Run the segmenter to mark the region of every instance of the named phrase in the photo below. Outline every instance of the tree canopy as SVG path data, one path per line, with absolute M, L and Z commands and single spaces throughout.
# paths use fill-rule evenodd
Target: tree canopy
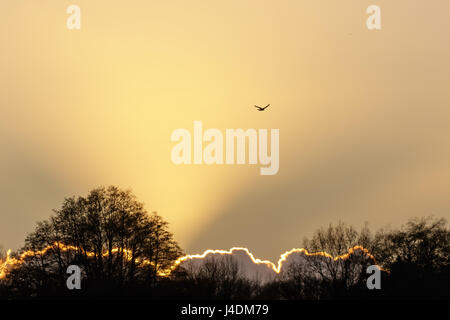
M 275 277 L 265 282 L 247 278 L 243 265 L 232 257 L 223 256 L 221 260 L 207 259 L 191 268 L 176 263 L 183 253 L 168 228 L 168 224 L 159 214 L 147 212 L 131 191 L 112 186 L 93 189 L 85 196 L 66 198 L 47 220 L 37 223 L 36 229 L 26 237 L 24 247 L 18 252 L 8 255 L 0 248 L 1 271 L 0 298 L 61 297 L 77 295 L 96 298 L 112 296 L 174 298 L 228 299 L 321 299 L 378 297 L 385 298 L 448 298 L 448 288 L 450 284 L 450 233 L 446 220 L 431 217 L 412 219 L 399 229 L 370 231 L 366 224 L 360 231 L 342 222 L 315 231 L 310 239 L 304 239 L 303 245 L 311 254 L 303 253 L 297 262 L 291 263 Z M 382 266 L 382 290 L 368 290 L 366 283 L 368 267 L 374 264 Z M 82 271 L 82 290 L 68 290 L 66 286 L 67 268 L 71 265 L 78 265 Z
M 79 265 L 83 270 L 84 283 L 90 286 L 108 286 L 123 287 L 138 282 L 143 282 L 153 285 L 157 280 L 159 275 L 169 268 L 182 253 L 180 248 L 168 229 L 168 224 L 162 217 L 155 213 L 148 214 L 143 206 L 129 190 L 122 190 L 115 186 L 95 188 L 85 197 L 71 197 L 65 199 L 60 209 L 54 210 L 54 215 L 47 220 L 38 223 L 35 231 L 27 236 L 22 251 L 25 258 L 19 269 L 13 271 L 11 275 L 16 285 L 34 288 L 60 286 L 67 276 L 66 271 L 69 265 Z

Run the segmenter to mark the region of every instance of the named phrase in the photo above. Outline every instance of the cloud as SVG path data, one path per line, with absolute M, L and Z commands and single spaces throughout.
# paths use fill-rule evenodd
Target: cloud
M 375 259 L 368 250 L 360 246 L 356 246 L 348 250 L 346 254 L 334 257 L 324 252 L 311 253 L 304 249 L 292 249 L 282 254 L 276 263 L 255 257 L 247 248 L 239 247 L 232 248 L 228 250 L 206 250 L 203 254 L 188 255 L 181 258 L 177 263 L 190 272 L 197 272 L 204 266 L 209 263 L 215 263 L 219 265 L 229 265 L 232 263 L 236 263 L 242 276 L 248 279 L 264 283 L 275 279 L 284 277 L 291 266 L 299 266 L 304 273 L 319 276 L 316 267 L 322 268 L 321 273 L 327 275 L 331 266 L 338 269 L 340 265 L 339 262 L 352 258 L 360 259 L 371 264 L 375 264 Z M 356 268 L 361 267 L 361 264 L 355 264 Z M 355 270 L 358 274 L 362 270 Z

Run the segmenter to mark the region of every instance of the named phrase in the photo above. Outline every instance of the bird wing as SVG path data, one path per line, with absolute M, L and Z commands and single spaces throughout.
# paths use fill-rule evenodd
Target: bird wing
M 256 105 L 254 105 L 255 107 L 259 109 L 260 108 L 262 108 Z
M 268 105 L 263 108 L 265 109 L 267 108 L 271 105 L 269 103 Z

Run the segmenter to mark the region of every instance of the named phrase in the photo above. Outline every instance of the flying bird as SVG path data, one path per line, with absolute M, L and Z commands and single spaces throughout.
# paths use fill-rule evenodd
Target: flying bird
M 256 105 L 255 106 L 258 110 L 259 111 L 263 111 L 271 105 L 269 103 L 268 105 L 264 107 L 260 107 Z

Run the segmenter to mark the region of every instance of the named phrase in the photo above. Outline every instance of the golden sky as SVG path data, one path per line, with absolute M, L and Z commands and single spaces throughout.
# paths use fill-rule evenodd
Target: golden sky
M 450 18 L 450 2 L 446 0 L 347 0 L 293 0 L 165 1 L 9 0 L 0 2 L 0 244 L 15 249 L 21 246 L 27 232 L 33 231 L 36 221 L 48 218 L 52 209 L 59 207 L 65 196 L 83 195 L 96 186 L 113 184 L 132 189 L 150 211 L 157 211 L 169 221 L 176 238 L 187 252 L 194 253 L 210 248 L 249 247 L 257 256 L 274 259 L 282 252 L 301 245 L 301 240 L 318 227 L 342 220 L 360 227 L 365 220 L 374 228 L 390 224 L 397 226 L 413 216 L 433 215 L 450 218 Z M 280 128 L 280 170 L 276 176 L 259 176 L 259 165 L 221 166 L 175 166 L 171 161 L 171 132 L 179 127 L 192 130 L 193 120 L 202 120 L 204 128 Z M 372 32 L 366 28 L 366 9 L 371 3 L 381 7 L 382 30 Z M 68 30 L 66 9 L 71 3 L 81 7 L 81 30 Z M 257 112 L 252 105 L 273 104 L 264 112 Z

